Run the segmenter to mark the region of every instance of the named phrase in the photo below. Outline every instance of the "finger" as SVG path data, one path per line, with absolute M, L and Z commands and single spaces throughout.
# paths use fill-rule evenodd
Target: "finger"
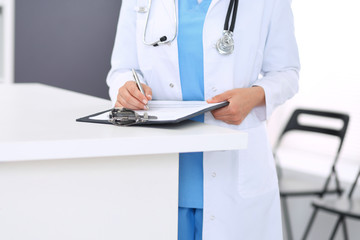
M 133 105 L 125 100 L 125 99 L 120 96 L 119 95 L 118 100 L 120 107 L 123 107 L 129 109 L 135 110 L 140 109 L 137 106 Z
M 130 86 L 136 83 L 132 81 L 128 81 L 123 87 L 119 89 L 118 97 L 118 101 L 123 107 L 131 109 L 144 109 L 143 107 L 144 105 L 131 95 L 129 91 L 129 86 Z
M 237 122 L 240 121 L 241 117 L 239 114 L 235 114 L 233 110 L 230 106 L 226 106 L 228 107 L 225 107 L 215 110 L 211 112 L 213 115 L 215 119 L 223 121 L 227 123 L 231 123 L 232 124 Z
M 229 99 L 230 99 L 231 96 L 230 96 L 229 92 L 224 92 L 224 93 L 217 95 L 212 98 L 207 100 L 208 103 L 216 103 L 226 101 Z
M 129 84 L 127 87 L 128 92 L 135 98 L 140 102 L 144 104 L 145 105 L 147 104 L 148 100 L 141 92 L 138 88 L 135 82 L 133 84 Z
M 239 121 L 228 121 L 225 123 L 232 125 L 239 125 L 242 123 Z
M 229 124 L 236 125 L 240 125 L 242 123 L 243 119 L 237 119 L 233 120 L 228 120 L 227 123 Z
M 142 84 L 143 89 L 144 89 L 145 95 L 149 101 L 150 100 L 152 99 L 152 89 L 148 86 L 146 84 Z
M 115 102 L 115 107 L 118 108 L 119 108 L 123 107 L 119 101 L 118 99 L 116 103 Z
M 234 119 L 234 117 L 230 115 L 219 115 L 221 116 L 216 115 L 213 117 L 217 120 L 223 121 L 226 122 L 230 121 L 234 121 L 233 117 Z
M 239 125 L 242 121 L 242 119 L 240 118 L 236 118 L 232 116 L 222 116 L 215 118 L 216 119 L 224 122 L 228 124 L 237 125 Z
M 129 104 L 132 107 L 129 109 L 139 109 L 143 110 L 145 106 L 145 104 L 144 103 L 140 101 L 131 94 L 132 93 L 128 91 L 124 91 L 121 96 L 121 98 L 125 101 L 126 105 L 123 104 L 123 102 L 121 102 L 127 109 Z M 140 93 L 142 96 L 141 92 Z
M 217 116 L 227 116 L 231 115 L 230 111 L 229 110 L 229 106 L 227 106 L 214 110 L 211 112 L 214 116 L 214 117 Z

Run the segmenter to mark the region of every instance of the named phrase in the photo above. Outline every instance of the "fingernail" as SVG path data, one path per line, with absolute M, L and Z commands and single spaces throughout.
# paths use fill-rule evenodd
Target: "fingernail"
M 144 107 L 144 110 L 149 110 L 149 108 L 146 104 Z
M 151 101 L 152 97 L 151 95 L 147 95 L 147 96 Z
M 143 102 L 145 104 L 149 103 L 148 102 L 148 101 L 144 99 Z

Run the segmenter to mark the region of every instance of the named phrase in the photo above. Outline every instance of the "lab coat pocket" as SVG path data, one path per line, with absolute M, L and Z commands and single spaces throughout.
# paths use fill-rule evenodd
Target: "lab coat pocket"
M 271 149 L 268 143 L 265 127 L 262 123 L 261 126 L 246 130 L 248 133 L 248 149 L 238 152 L 239 165 L 238 184 L 238 191 L 241 197 L 246 198 L 257 197 L 255 196 L 261 195 L 278 188 L 277 178 L 274 161 L 272 155 Z

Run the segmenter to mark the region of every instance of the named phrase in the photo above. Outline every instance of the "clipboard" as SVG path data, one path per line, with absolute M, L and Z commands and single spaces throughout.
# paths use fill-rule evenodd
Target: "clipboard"
M 104 124 L 110 124 L 122 126 L 145 125 L 175 124 L 187 120 L 205 113 L 211 111 L 227 106 L 230 102 L 225 102 L 209 104 L 205 101 L 150 101 L 148 104 L 150 110 L 135 110 L 135 111 L 123 108 L 124 109 L 115 109 L 117 108 L 110 109 L 80 118 L 76 119 L 77 122 L 82 122 Z M 120 118 L 116 120 L 113 115 L 119 116 Z M 123 116 L 123 121 L 119 120 Z

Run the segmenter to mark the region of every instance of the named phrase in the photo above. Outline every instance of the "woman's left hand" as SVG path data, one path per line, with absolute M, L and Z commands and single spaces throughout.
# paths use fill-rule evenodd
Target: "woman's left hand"
M 223 121 L 229 124 L 237 125 L 241 124 L 241 123 L 254 107 L 264 105 L 265 103 L 265 93 L 262 87 L 255 86 L 250 88 L 240 88 L 227 91 L 206 101 L 209 103 L 216 103 L 225 101 L 229 101 L 229 105 L 225 107 L 212 111 L 212 113 L 215 119 Z

